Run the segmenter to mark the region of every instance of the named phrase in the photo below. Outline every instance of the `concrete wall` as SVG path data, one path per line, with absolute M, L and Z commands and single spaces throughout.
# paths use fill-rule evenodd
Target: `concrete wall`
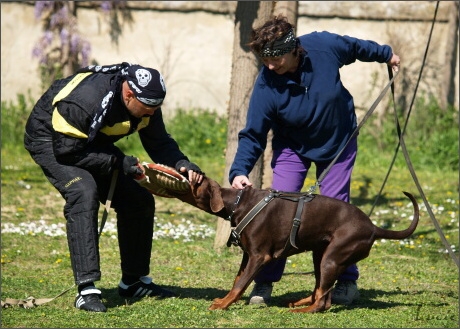
M 95 10 L 93 2 L 81 2 L 86 6 L 77 10 L 80 34 L 92 44 L 92 58 L 100 64 L 109 64 L 127 61 L 157 68 L 164 74 L 167 88 L 167 98 L 163 108 L 166 113 L 172 113 L 177 108 L 204 108 L 226 113 L 229 100 L 232 49 L 235 1 L 129 1 L 133 20 L 132 25 L 125 22 L 117 45 L 110 41 L 108 20 L 100 10 Z M 436 3 L 432 1 L 300 1 L 297 34 L 323 30 L 375 41 L 382 44 L 389 44 L 401 57 L 403 70 L 396 82 L 396 91 L 403 91 L 398 86 L 398 81 L 406 83 L 405 96 L 411 98 L 427 42 Z M 26 93 L 29 89 L 36 100 L 41 94 L 37 60 L 31 57 L 32 47 L 42 33 L 41 24 L 35 20 L 33 2 L 1 2 L 1 100 L 15 100 L 18 93 Z M 342 79 L 354 97 L 358 109 L 367 110 L 388 80 L 386 66 L 375 63 L 357 62 L 341 70 Z M 439 96 L 439 81 L 444 64 L 447 6 L 441 1 L 438 13 L 438 20 L 434 29 L 428 62 L 419 92 L 428 92 Z M 455 101 L 458 107 L 458 93 Z

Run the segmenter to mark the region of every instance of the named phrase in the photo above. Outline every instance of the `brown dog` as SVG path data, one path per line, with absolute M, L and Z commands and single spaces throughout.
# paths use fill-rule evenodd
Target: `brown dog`
M 240 298 L 261 268 L 273 259 L 280 257 L 286 257 L 306 251 L 312 251 L 316 283 L 312 295 L 289 304 L 290 307 L 309 305 L 303 308 L 292 309 L 291 312 L 320 312 L 331 308 L 331 290 L 339 275 L 349 266 L 367 257 L 375 240 L 380 239 L 403 239 L 409 237 L 416 229 L 419 217 L 419 210 L 417 202 L 411 194 L 404 192 L 411 200 L 414 208 L 414 216 L 409 228 L 401 231 L 385 230 L 374 225 L 366 214 L 354 205 L 325 196 L 295 193 L 288 193 L 247 187 L 243 190 L 222 187 L 212 179 L 205 177 L 202 183 L 191 186 L 191 193 L 176 195 L 177 198 L 202 210 L 231 221 L 232 228 L 237 228 L 232 232 L 233 243 L 240 245 L 244 252 L 240 268 L 229 293 L 223 298 L 216 298 L 208 309 L 226 309 Z

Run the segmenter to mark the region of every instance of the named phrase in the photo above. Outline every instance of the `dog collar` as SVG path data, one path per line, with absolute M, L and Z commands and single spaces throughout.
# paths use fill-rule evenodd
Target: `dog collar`
M 244 191 L 244 189 L 240 189 L 238 193 L 234 204 L 233 205 L 231 212 L 227 219 L 228 221 L 232 221 L 231 220 L 236 209 L 240 201 L 242 195 Z

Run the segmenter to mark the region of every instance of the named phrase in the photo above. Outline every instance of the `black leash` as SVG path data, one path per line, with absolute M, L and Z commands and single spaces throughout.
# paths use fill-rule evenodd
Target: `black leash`
M 425 53 L 423 58 L 422 65 L 417 82 L 416 86 L 402 132 L 397 114 L 394 93 L 394 85 L 391 86 L 395 120 L 396 127 L 399 139 L 392 162 L 379 192 L 369 214 L 369 217 L 372 213 L 382 192 L 394 164 L 400 145 L 404 156 L 405 160 L 412 177 L 427 209 L 427 211 L 446 249 L 451 257 L 458 267 L 460 267 L 459 259 L 453 251 L 449 243 L 445 237 L 440 226 L 440 225 L 436 219 L 423 191 L 413 168 L 404 140 L 403 136 L 406 130 L 407 126 L 415 99 L 415 98 L 425 64 L 436 18 L 439 5 L 439 1 L 437 1 L 434 15 Z M 393 80 L 393 73 L 390 67 L 388 67 L 388 72 L 390 80 Z
M 357 136 L 360 129 L 372 114 L 377 106 L 385 95 L 390 87 L 392 86 L 394 80 L 399 73 L 398 70 L 395 75 L 390 79 L 389 83 L 385 86 L 366 114 L 358 125 L 353 132 L 344 146 L 328 166 L 321 174 L 314 185 L 310 187 L 308 193 L 315 193 L 316 188 L 320 186 L 322 181 L 327 174 L 331 168 L 335 163 L 351 141 L 351 140 Z
M 459 258 L 455 254 L 452 249 L 449 243 L 445 237 L 439 224 L 435 217 L 430 205 L 427 200 L 422 188 L 419 182 L 412 164 L 404 141 L 403 134 L 400 127 L 399 121 L 396 110 L 394 107 L 395 122 L 399 138 L 399 144 L 401 145 L 401 149 L 404 155 L 405 160 L 412 177 L 417 188 L 421 196 L 426 207 L 428 213 L 446 249 L 451 257 L 458 267 L 460 267 Z M 390 67 L 388 71 L 391 80 L 392 75 L 392 71 Z M 392 88 L 393 102 L 395 108 L 394 94 L 394 89 Z
M 109 211 L 110 211 L 111 205 L 112 200 L 118 176 L 118 169 L 114 169 L 112 175 L 110 186 L 109 190 L 108 195 L 104 209 L 103 215 L 101 221 L 99 233 L 99 238 L 100 238 L 107 219 Z
M 427 57 L 429 46 L 431 42 L 431 39 L 439 5 L 439 0 L 436 6 L 431 28 L 424 55 L 421 68 L 419 74 L 412 99 L 409 108 L 406 118 L 402 133 L 404 134 L 407 126 L 415 99 L 416 94 L 421 80 L 423 70 Z M 371 215 L 382 193 L 394 164 L 397 156 L 400 145 L 399 140 L 391 163 L 385 178 L 374 202 L 368 215 Z M 394 99 L 394 86 L 392 86 L 393 100 L 393 104 L 395 104 Z M 389 76 L 391 77 L 391 73 Z M 396 111 L 396 109 L 393 110 Z

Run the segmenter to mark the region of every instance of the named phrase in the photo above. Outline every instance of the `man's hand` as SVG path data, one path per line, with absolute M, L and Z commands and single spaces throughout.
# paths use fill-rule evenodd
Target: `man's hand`
M 141 178 L 144 173 L 140 164 L 138 158 L 131 156 L 125 156 L 122 163 L 124 174 L 132 177 L 136 179 L 137 179 Z
M 192 185 L 196 183 L 201 183 L 201 182 L 203 178 L 204 174 L 199 167 L 195 164 L 184 159 L 178 161 L 175 166 L 175 169 L 182 174 L 187 172 L 188 179 Z

